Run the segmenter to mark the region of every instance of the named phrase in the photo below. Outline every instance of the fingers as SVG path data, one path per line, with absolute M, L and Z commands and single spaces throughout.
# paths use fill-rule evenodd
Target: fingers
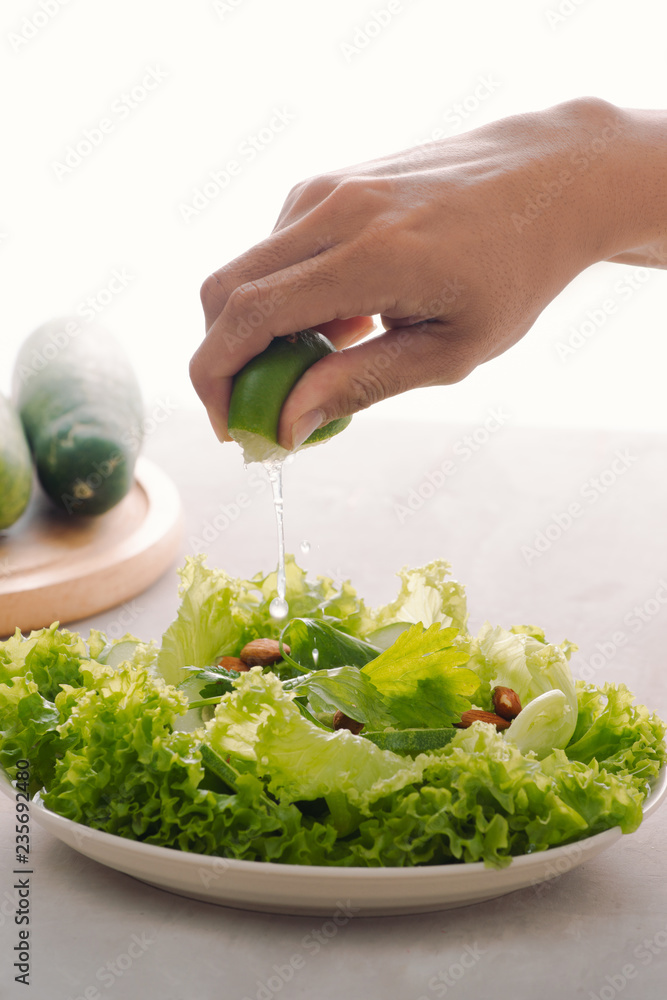
M 369 328 L 369 316 L 382 311 L 390 305 L 383 296 L 381 274 L 377 275 L 377 288 L 367 278 L 361 287 L 354 254 L 343 253 L 333 250 L 238 286 L 229 293 L 222 310 L 210 327 L 206 337 L 190 362 L 190 375 L 194 386 L 208 412 L 213 427 L 220 440 L 227 440 L 227 416 L 233 375 L 270 343 L 271 339 L 309 327 L 330 328 L 335 342 L 350 343 L 365 335 Z
M 346 319 L 336 319 L 326 323 L 318 323 L 315 328 L 332 342 L 338 350 L 356 342 L 374 331 L 375 323 L 372 316 L 357 316 Z
M 330 206 L 324 204 L 331 190 L 331 183 L 325 178 L 316 178 L 295 187 L 286 200 L 278 223 L 270 236 L 206 278 L 200 291 L 207 330 L 211 327 L 226 305 L 230 295 L 239 285 L 253 281 L 311 259 L 341 244 L 356 234 L 356 229 L 341 209 L 341 196 Z
M 322 244 L 303 227 L 289 227 L 274 234 L 207 277 L 202 286 L 200 294 L 205 318 L 205 330 L 209 330 L 225 307 L 230 295 L 239 285 L 254 281 L 272 273 L 277 272 L 317 255 L 322 249 Z
M 384 399 L 416 387 L 454 383 L 465 377 L 477 364 L 486 359 L 487 349 L 481 342 L 442 322 L 422 323 L 414 327 L 395 329 L 324 358 L 308 369 L 293 389 L 283 407 L 279 429 L 279 443 L 290 451 L 299 445 L 313 430 L 335 418 L 351 414 Z

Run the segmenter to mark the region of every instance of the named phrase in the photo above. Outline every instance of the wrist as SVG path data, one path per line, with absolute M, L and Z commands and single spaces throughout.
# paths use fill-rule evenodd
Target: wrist
M 585 164 L 581 161 L 581 169 L 589 173 L 590 196 L 595 212 L 598 245 L 597 259 L 667 267 L 667 111 L 618 108 L 606 102 L 593 101 L 591 111 L 596 122 L 590 148 L 592 154 L 598 154 L 598 162 L 591 157 Z

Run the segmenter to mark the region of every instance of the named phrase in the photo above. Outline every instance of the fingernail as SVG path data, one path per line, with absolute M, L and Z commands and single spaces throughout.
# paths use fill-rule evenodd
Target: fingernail
M 292 450 L 299 448 L 303 443 L 325 420 L 325 413 L 320 409 L 316 409 L 308 412 L 300 417 L 295 423 L 293 427 L 292 438 Z

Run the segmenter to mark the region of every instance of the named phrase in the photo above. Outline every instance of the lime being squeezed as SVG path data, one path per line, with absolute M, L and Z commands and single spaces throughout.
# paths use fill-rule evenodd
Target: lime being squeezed
M 258 462 L 264 465 L 271 483 L 278 535 L 277 597 L 270 604 L 270 615 L 277 619 L 285 618 L 289 611 L 285 596 L 286 589 L 282 481 L 282 463 L 290 453 L 277 443 L 280 414 L 284 403 L 295 384 L 308 368 L 322 358 L 336 350 L 326 337 L 316 331 L 308 329 L 288 336 L 274 338 L 264 351 L 250 360 L 234 377 L 227 425 L 231 436 L 242 447 L 245 463 Z M 351 417 L 338 418 L 315 430 L 299 447 L 305 447 L 321 443 L 343 430 L 350 423 Z

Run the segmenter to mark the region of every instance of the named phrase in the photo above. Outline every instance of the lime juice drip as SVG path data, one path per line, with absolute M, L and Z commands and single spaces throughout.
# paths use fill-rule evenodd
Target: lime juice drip
M 282 470 L 283 462 L 279 460 L 262 462 L 267 473 L 272 489 L 277 528 L 278 543 L 277 597 L 272 600 L 268 610 L 272 618 L 281 619 L 287 616 L 289 609 L 286 597 L 285 545 L 284 534 L 282 478 Z

